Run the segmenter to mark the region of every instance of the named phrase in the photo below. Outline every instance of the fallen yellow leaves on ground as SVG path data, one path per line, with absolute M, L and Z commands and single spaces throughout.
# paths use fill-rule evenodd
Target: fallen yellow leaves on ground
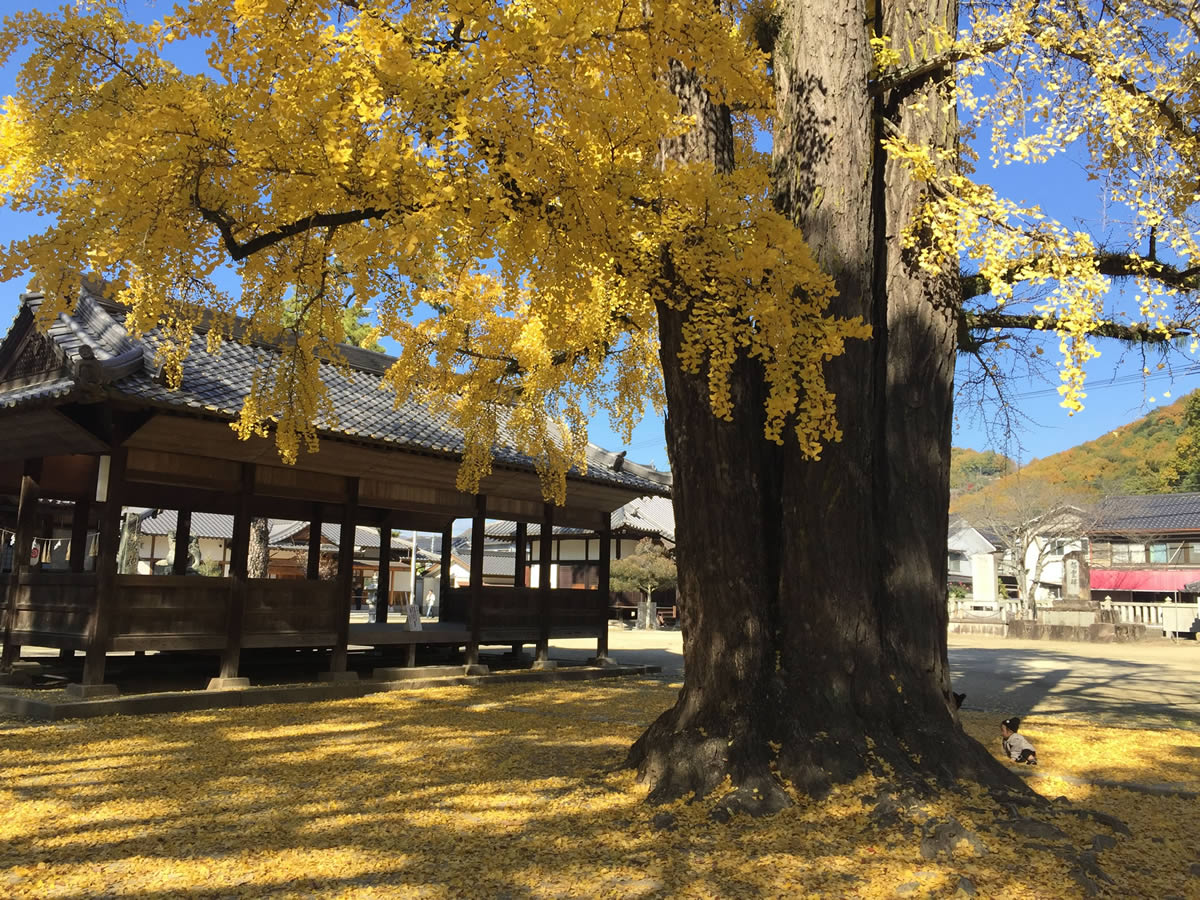
M 629 744 L 674 699 L 675 687 L 649 680 L 575 684 L 429 688 L 342 701 L 45 724 L 0 723 L 0 896 L 21 898 L 144 897 L 837 897 L 952 896 L 965 877 L 981 897 L 1078 898 L 1084 891 L 1060 856 L 1037 847 L 1049 842 L 988 831 L 992 821 L 1012 814 L 978 793 L 933 798 L 924 807 L 931 817 L 952 817 L 982 837 L 985 853 L 962 844 L 936 862 L 921 858 L 919 828 L 882 828 L 870 819 L 871 778 L 843 787 L 821 803 L 805 802 L 768 819 L 713 823 L 708 802 L 649 808 L 632 772 L 619 768 Z M 1136 792 L 1104 781 L 1200 790 L 1196 732 L 1098 728 L 1081 721 L 1029 719 L 1022 727 L 1043 759 L 1031 783 L 1040 793 L 1122 818 L 1133 832 L 1128 838 L 1089 818 L 1061 814 L 1053 820 L 1077 852 L 1114 837 L 1117 843 L 1100 854 L 1100 868 L 1114 880 L 1101 889 L 1118 897 L 1198 897 L 1200 881 L 1189 869 L 1200 862 L 1190 830 L 1200 810 L 1196 797 Z M 963 721 L 971 733 L 999 751 L 995 717 L 966 713 Z

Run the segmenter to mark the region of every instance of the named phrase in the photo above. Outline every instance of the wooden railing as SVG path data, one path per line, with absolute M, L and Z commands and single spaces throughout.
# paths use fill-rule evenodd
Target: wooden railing
M 482 589 L 482 606 L 480 612 L 480 629 L 497 628 L 537 628 L 540 622 L 539 610 L 540 594 L 539 588 L 488 586 Z M 602 628 L 608 620 L 608 598 L 594 590 L 551 589 L 549 611 L 551 628 Z M 444 621 L 470 623 L 471 590 L 467 588 L 457 588 L 450 591 L 441 599 L 440 618 Z
M 317 646 L 335 643 L 338 619 L 342 613 L 342 607 L 338 600 L 338 583 L 334 581 L 318 581 L 266 579 L 253 579 L 248 582 L 244 618 L 243 647 L 281 646 Z
M 233 580 L 229 578 L 130 575 L 117 577 L 112 634 L 114 649 L 219 649 L 225 647 Z M 337 582 L 254 579 L 247 582 L 242 631 L 242 647 L 323 646 L 336 640 L 337 620 L 343 609 L 337 601 Z
M 607 628 L 609 598 L 597 590 L 551 590 L 551 626 L 581 628 Z
M 114 649 L 220 649 L 226 645 L 228 614 L 232 579 L 189 576 L 154 575 L 120 575 L 115 578 L 115 592 L 110 633 Z
M 15 617 L 13 631 L 14 642 L 22 644 L 33 644 L 40 640 L 51 646 L 80 648 L 84 645 L 89 619 L 95 603 L 96 577 L 93 573 L 51 573 L 29 572 L 21 575 L 15 594 Z
M 233 579 L 190 576 L 150 575 L 120 575 L 115 577 L 108 629 L 111 650 L 220 650 L 226 646 Z M 336 581 L 255 579 L 247 582 L 243 614 L 242 647 L 328 646 L 335 642 L 339 617 L 343 614 Z M 31 573 L 23 576 L 16 595 L 17 611 L 14 636 L 18 643 L 83 648 L 97 595 L 97 575 Z M 535 588 L 484 587 L 479 626 L 491 635 L 530 639 L 541 630 L 541 592 Z M 609 598 L 594 590 L 552 589 L 549 593 L 549 626 L 552 634 L 591 632 L 606 628 Z M 457 588 L 441 599 L 441 619 L 470 625 L 470 590 Z

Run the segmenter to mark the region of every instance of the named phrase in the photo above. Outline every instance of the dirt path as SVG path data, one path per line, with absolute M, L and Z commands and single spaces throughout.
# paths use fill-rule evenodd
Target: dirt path
M 975 635 L 951 635 L 949 651 L 955 690 L 967 693 L 966 708 L 1015 715 L 1062 713 L 1086 715 L 1100 721 L 1200 726 L 1200 643 L 1106 644 L 1013 640 Z M 643 631 L 610 629 L 610 653 L 617 661 L 660 665 L 666 678 L 682 678 L 682 640 L 679 630 Z M 583 660 L 595 654 L 595 641 L 567 640 L 554 642 L 554 657 Z
M 1011 640 L 990 637 L 950 635 L 950 659 L 956 690 L 967 693 L 966 707 L 1010 713 L 1081 713 L 1097 720 L 1200 726 L 1200 645 L 1195 642 L 1139 644 L 1093 644 Z

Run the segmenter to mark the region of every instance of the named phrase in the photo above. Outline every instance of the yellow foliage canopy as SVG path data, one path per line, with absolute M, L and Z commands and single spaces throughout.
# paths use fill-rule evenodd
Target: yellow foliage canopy
M 958 63 L 954 95 L 963 128 L 960 145 L 920 146 L 888 131 L 884 145 L 931 186 L 928 200 L 904 237 L 921 267 L 936 271 L 971 260 L 978 275 L 964 281 L 964 299 L 988 298 L 968 304 L 966 320 L 976 339 L 966 347 L 977 355 L 988 380 L 1002 377 L 1014 330 L 1043 330 L 1057 334 L 1061 359 L 1057 364 L 1062 405 L 1072 412 L 1083 407 L 1085 365 L 1101 354 L 1093 338 L 1105 336 L 1162 344 L 1181 337 L 1197 351 L 1196 291 L 1200 289 L 1200 91 L 1200 33 L 1192 4 L 1135 0 L 1093 4 L 1071 0 L 1018 0 L 1007 4 L 964 3 L 969 27 L 957 36 L 928 31 L 919 46 L 894 47 L 885 36 L 875 42 L 881 80 L 895 85 L 938 64 Z M 1013 203 L 973 176 L 974 147 L 989 146 L 992 165 L 1041 164 L 1070 150 L 1095 184 L 1106 221 L 1081 227 L 1053 220 L 1040 206 Z M 939 180 L 935 161 L 962 150 L 957 173 Z M 1129 278 L 1136 287 L 1130 299 L 1109 291 L 1112 277 Z M 1052 176 L 1043 191 L 1053 197 L 1060 189 Z
M 315 421 L 328 413 L 315 359 L 337 355 L 344 306 L 370 297 L 382 327 L 404 350 L 386 378 L 401 400 L 413 398 L 448 412 L 468 437 L 460 484 L 469 491 L 490 468 L 490 450 L 501 427 L 542 464 L 549 494 L 561 499 L 566 468 L 583 460 L 588 416 L 602 408 L 626 434 L 660 393 L 655 304 L 690 310 L 683 366 L 707 373 L 714 412 L 730 416 L 728 373 L 739 353 L 760 358 L 774 387 L 766 403 L 767 436 L 779 441 L 790 427 L 810 456 L 839 434 L 821 369 L 847 338 L 867 335 L 863 324 L 823 317 L 832 288 L 799 235 L 769 204 L 767 161 L 750 143 L 771 104 L 765 58 L 711 2 L 688 0 L 641 7 L 611 0 L 582 3 L 388 2 L 384 0 L 198 0 L 149 26 L 129 20 L 113 2 L 13 16 L 0 38 L 0 59 L 29 44 L 34 48 L 0 120 L 0 198 L 13 208 L 48 212 L 54 224 L 0 253 L 3 278 L 30 271 L 57 311 L 71 303 L 81 270 L 109 275 L 136 328 L 187 329 L 202 309 L 250 320 L 250 337 L 282 342 L 283 363 L 258 379 L 237 426 L 243 436 L 273 429 L 285 459 L 316 443 Z M 673 59 L 699 72 L 713 98 L 738 110 L 738 169 L 725 176 L 697 167 L 659 164 L 658 141 L 692 127 L 659 77 Z M 207 69 L 185 73 L 171 61 L 174 43 L 206 49 Z M 223 293 L 218 275 L 232 261 L 241 280 L 240 295 Z M 182 344 L 166 354 L 167 373 L 180 378 Z
M 766 56 L 745 37 L 770 18 L 762 2 L 717 6 L 706 0 L 485 3 L 478 0 L 196 0 L 149 25 L 130 20 L 116 0 L 86 0 L 52 14 L 16 13 L 0 32 L 0 61 L 32 48 L 0 119 L 0 203 L 48 216 L 46 231 L 0 250 L 0 277 L 29 273 L 50 299 L 47 315 L 71 304 L 81 270 L 109 276 L 135 327 L 184 334 L 203 309 L 216 316 L 218 343 L 236 314 L 252 323 L 242 336 L 281 342 L 283 362 L 260 376 L 237 425 L 242 436 L 273 430 L 286 460 L 317 443 L 314 423 L 329 414 L 315 359 L 337 356 L 345 307 L 368 300 L 377 307 L 381 329 L 404 348 L 387 381 L 399 395 L 447 411 L 468 437 L 461 487 L 477 486 L 500 428 L 540 463 L 549 494 L 561 499 L 566 468 L 583 460 L 588 417 L 602 409 L 626 434 L 649 403 L 662 404 L 655 310 L 687 310 L 680 365 L 707 378 L 714 413 L 731 416 L 730 370 L 740 356 L 764 366 L 766 437 L 780 442 L 790 430 L 809 457 L 840 436 L 823 366 L 869 326 L 825 315 L 833 288 L 799 234 L 770 204 L 769 161 L 752 142 L 775 108 Z M 967 4 L 970 27 L 957 36 L 928 27 L 918 42 L 876 37 L 877 81 L 863 90 L 918 107 L 935 95 L 905 88 L 957 65 L 957 78 L 939 81 L 938 102 L 957 104 L 964 133 L 925 147 L 879 121 L 885 149 L 929 185 L 926 201 L 903 235 L 911 261 L 931 272 L 977 264 L 961 314 L 987 378 L 997 379 L 1014 328 L 1056 332 L 1063 405 L 1078 409 L 1097 333 L 1159 341 L 1194 330 L 1200 166 L 1200 34 L 1189 6 L 1143 0 L 1091 6 L 1071 0 L 1021 0 L 1001 7 Z M 1106 200 L 1128 212 L 1127 242 L 1115 247 L 1002 198 L 972 177 L 969 162 L 945 168 L 976 135 L 989 136 L 995 163 L 1042 162 L 1074 142 L 1086 143 L 1088 174 L 1104 181 Z M 662 76 L 673 65 L 693 71 L 714 100 L 732 110 L 737 164 L 731 173 L 664 162 L 659 143 L 694 128 Z M 1129 310 L 1115 310 L 1107 293 L 1113 276 L 1136 278 L 1140 292 Z M 180 376 L 183 350 L 178 341 L 163 358 L 169 378 Z M 232 265 L 241 283 L 236 297 L 220 289 L 222 270 Z M 205 57 L 184 72 L 178 45 Z M 1151 230 L 1160 253 L 1140 250 Z

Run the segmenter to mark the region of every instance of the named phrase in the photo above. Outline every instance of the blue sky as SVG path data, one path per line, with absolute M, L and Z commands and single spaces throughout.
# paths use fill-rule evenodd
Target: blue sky
M 1175 365 L 1174 374 L 1156 371 L 1146 382 L 1136 376 L 1141 370 L 1140 359 L 1121 364 L 1122 347 L 1101 343 L 1101 356 L 1089 365 L 1089 393 L 1084 410 L 1070 418 L 1060 406 L 1054 383 L 1015 377 L 1009 388 L 1025 421 L 1009 439 L 991 435 L 984 425 L 988 412 L 961 403 L 956 411 L 954 444 L 978 449 L 993 448 L 1025 461 L 1050 454 L 1113 430 L 1151 409 L 1200 386 L 1200 365 Z M 977 177 L 995 185 L 1002 193 L 1022 202 L 1039 204 L 1050 214 L 1072 224 L 1079 220 L 1094 227 L 1104 219 L 1099 183 L 1086 181 L 1081 167 L 1066 156 L 1045 167 L 1010 166 L 988 172 L 982 159 Z M 592 441 L 610 449 L 628 449 L 629 458 L 667 468 L 662 419 L 650 414 L 637 428 L 627 446 L 600 415 L 591 424 Z M 40 230 L 36 218 L 0 208 L 0 241 L 6 242 Z M 0 319 L 6 321 L 16 312 L 18 296 L 26 286 L 20 281 L 0 283 Z M 16 66 L 0 67 L 0 95 L 11 93 Z M 23 3 L 23 7 L 52 8 L 58 3 Z M 145 9 L 153 4 L 132 0 L 131 10 Z M 1053 353 L 1053 346 L 1046 346 L 1047 355 Z

